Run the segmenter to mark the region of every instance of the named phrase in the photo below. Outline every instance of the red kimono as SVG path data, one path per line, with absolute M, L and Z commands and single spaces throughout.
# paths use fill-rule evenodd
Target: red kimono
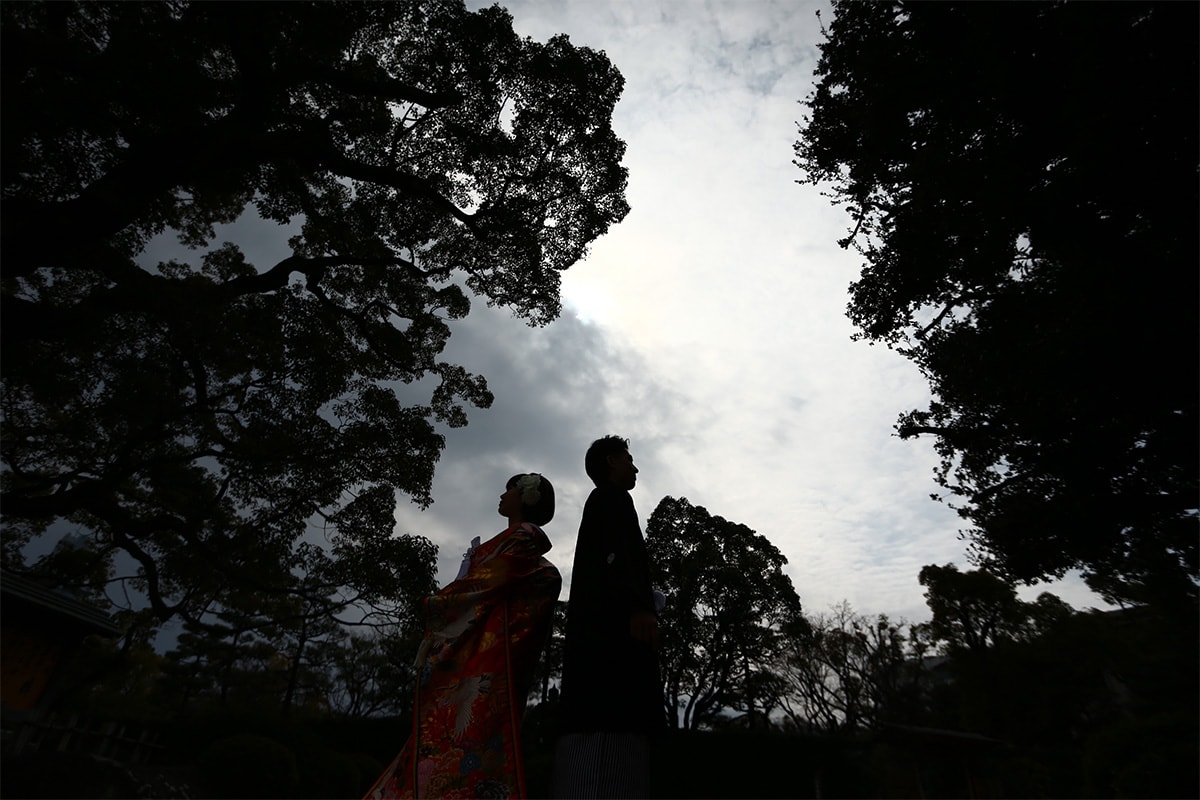
M 526 796 L 520 741 L 520 723 L 536 665 L 550 629 L 553 609 L 561 588 L 561 578 L 556 568 L 542 556 L 552 546 L 541 528 L 527 523 L 507 530 L 474 549 L 465 575 L 425 601 L 426 627 L 414 706 L 413 730 L 403 749 L 368 793 L 367 798 L 522 798 Z

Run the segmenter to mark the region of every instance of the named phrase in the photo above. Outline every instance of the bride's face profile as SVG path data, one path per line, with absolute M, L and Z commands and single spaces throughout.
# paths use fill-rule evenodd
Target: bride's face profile
M 523 506 L 521 489 L 514 484 L 507 486 L 505 492 L 501 494 L 498 509 L 500 515 L 510 519 L 523 515 Z

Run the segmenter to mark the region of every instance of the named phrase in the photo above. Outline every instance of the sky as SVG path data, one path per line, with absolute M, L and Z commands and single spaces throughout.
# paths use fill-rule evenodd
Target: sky
M 893 427 L 899 414 L 928 403 L 928 386 L 914 365 L 886 348 L 855 340 L 845 309 L 862 260 L 837 245 L 851 225 L 816 187 L 799 185 L 792 150 L 813 80 L 827 3 L 762 0 L 518 0 L 506 3 L 518 34 L 542 41 L 564 32 L 574 44 L 604 51 L 627 81 L 612 124 L 627 144 L 629 216 L 593 244 L 588 257 L 563 274 L 563 315 L 545 328 L 532 328 L 476 297 L 470 316 L 454 323 L 444 359 L 485 376 L 496 399 L 491 409 L 468 409 L 469 426 L 447 431 L 428 510 L 401 501 L 395 531 L 426 536 L 439 547 L 438 584 L 452 580 L 471 537 L 491 538 L 507 525 L 496 509 L 507 479 L 517 472 L 540 472 L 556 487 L 557 514 L 546 527 L 567 600 L 579 514 L 592 485 L 583 471 L 583 455 L 591 441 L 610 432 L 628 438 L 641 474 L 633 496 L 644 526 L 661 497 L 680 497 L 758 532 L 778 547 L 806 613 L 818 614 L 845 600 L 859 613 L 918 621 L 930 618 L 917 577 L 923 565 L 952 563 L 970 569 L 957 513 L 932 499 L 936 458 L 930 441 L 897 439 Z M 262 268 L 288 255 L 284 230 L 264 231 L 260 220 L 245 218 L 220 230 Z M 1077 608 L 1107 606 L 1076 577 L 1019 591 L 1026 600 L 1048 589 Z
M 629 216 L 592 245 L 589 257 L 563 274 L 564 315 L 546 328 L 532 329 L 480 301 L 455 329 L 445 355 L 486 377 L 497 399 L 489 410 L 471 410 L 469 427 L 448 432 L 428 511 L 401 505 L 397 530 L 425 535 L 439 545 L 439 582 L 451 581 L 471 536 L 496 534 L 505 526 L 495 507 L 509 475 L 531 470 L 545 474 L 556 487 L 558 513 L 546 527 L 569 600 L 570 569 L 580 512 L 591 485 L 583 471 L 583 455 L 591 440 L 612 432 L 628 438 L 641 473 L 633 496 L 644 524 L 662 496 L 684 497 L 712 513 L 749 526 L 780 548 L 806 613 L 819 613 L 846 599 L 857 611 L 921 621 L 929 617 L 917 576 L 923 565 L 953 563 L 969 569 L 958 514 L 930 498 L 936 461 L 931 441 L 897 439 L 892 428 L 899 414 L 928 402 L 929 388 L 914 365 L 888 349 L 855 340 L 845 309 L 862 260 L 836 243 L 850 228 L 845 211 L 833 207 L 818 187 L 798 185 L 792 150 L 813 82 L 823 19 L 832 18 L 828 4 L 769 0 L 522 0 L 507 3 L 517 33 L 541 41 L 565 32 L 574 44 L 604 51 L 627 81 L 612 124 L 627 146 Z M 1020 591 L 1027 600 L 1048 589 L 1078 608 L 1106 606 L 1076 578 Z

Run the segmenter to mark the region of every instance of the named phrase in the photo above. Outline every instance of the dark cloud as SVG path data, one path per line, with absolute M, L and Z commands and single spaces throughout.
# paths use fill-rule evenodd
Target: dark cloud
M 584 452 L 594 439 L 613 432 L 631 439 L 631 449 L 644 473 L 662 476 L 669 471 L 659 456 L 658 442 L 673 435 L 663 425 L 682 398 L 656 383 L 638 356 L 614 343 L 604 331 L 568 313 L 544 328 L 530 328 L 503 311 L 477 302 L 468 318 L 454 323 L 445 359 L 485 376 L 496 399 L 490 409 L 468 409 L 469 424 L 465 428 L 443 431 L 447 443 L 433 481 L 434 505 L 424 511 L 402 503 L 397 512 L 399 531 L 426 535 L 439 546 L 439 578 L 444 582 L 454 576 L 463 550 L 474 535 L 485 539 L 503 529 L 504 521 L 497 513 L 498 498 L 508 477 L 517 472 L 537 471 L 549 478 L 556 488 L 556 517 L 545 527 L 556 548 L 551 554 L 567 581 L 581 507 L 592 486 L 583 469 Z M 653 509 L 651 505 L 641 509 L 643 518 Z M 639 505 L 658 502 L 641 497 Z
M 539 471 L 555 485 L 557 514 L 546 530 L 556 544 L 552 556 L 568 580 L 580 510 L 592 486 L 583 469 L 583 455 L 592 440 L 612 432 L 633 439 L 633 450 L 644 473 L 662 476 L 669 471 L 657 455 L 661 444 L 677 435 L 668 426 L 683 398 L 657 385 L 640 357 L 616 344 L 608 333 L 566 311 L 561 318 L 542 328 L 531 328 L 501 308 L 489 307 L 482 298 L 474 297 L 472 312 L 464 319 L 450 322 L 452 335 L 441 358 L 485 377 L 496 400 L 489 409 L 467 408 L 468 426 L 457 429 L 441 428 L 447 443 L 436 468 L 433 489 L 434 505 L 423 511 L 401 497 L 397 510 L 397 532 L 424 535 L 439 546 L 439 580 L 444 583 L 455 575 L 461 553 L 475 535 L 485 540 L 505 526 L 496 509 L 506 479 L 516 472 Z M 213 246 L 232 240 L 259 270 L 266 270 L 291 253 L 286 240 L 297 232 L 296 226 L 282 226 L 263 220 L 250 208 L 235 223 L 217 226 Z M 148 267 L 169 259 L 197 263 L 202 253 L 182 247 L 172 232 L 153 238 L 139 262 Z M 404 402 L 427 404 L 435 381 L 430 379 L 396 389 Z M 309 534 L 321 539 L 319 530 Z

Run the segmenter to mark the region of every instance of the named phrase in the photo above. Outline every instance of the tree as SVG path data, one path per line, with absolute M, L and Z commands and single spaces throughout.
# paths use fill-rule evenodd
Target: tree
M 412 664 L 421 636 L 421 631 L 395 628 L 390 630 L 374 629 L 364 634 L 350 634 L 331 655 L 330 702 L 333 710 L 351 717 L 396 716 L 408 713 L 412 709 L 415 672 Z
M 926 566 L 921 572 L 933 618 L 924 631 L 945 647 L 944 679 L 931 687 L 926 725 L 973 731 L 1016 744 L 1026 753 L 1026 794 L 1056 796 L 1071 794 L 1118 796 L 1125 793 L 1185 796 L 1194 794 L 1198 693 L 1197 679 L 1198 631 L 1195 626 L 1181 627 L 1172 610 L 1148 605 L 1125 609 L 1079 612 L 1047 592 L 1031 603 L 1018 601 L 1011 587 L 985 572 L 961 572 L 949 566 Z
M 846 205 L 855 225 L 842 246 L 854 245 L 865 261 L 847 312 L 864 339 L 885 342 L 915 362 L 931 384 L 932 403 L 899 416 L 900 437 L 933 436 L 941 461 L 935 476 L 968 522 L 976 563 L 1008 579 L 1034 583 L 1079 567 L 1090 585 L 1109 600 L 1194 604 L 1200 568 L 1197 531 L 1198 329 L 1198 142 L 1197 4 L 979 3 L 835 3 L 796 153 L 804 183 L 831 185 L 834 202 Z
M 962 574 L 952 563 L 944 566 L 926 565 L 919 573 L 919 583 L 927 588 L 924 596 L 933 616 L 927 627 L 931 641 L 944 643 L 951 649 L 962 649 L 977 653 L 983 652 L 1000 639 L 1018 639 L 1029 618 L 1029 605 L 1019 600 L 1014 588 L 999 578 L 981 570 L 973 570 Z
M 561 679 L 563 662 L 563 648 L 565 637 L 567 602 L 560 600 L 554 604 L 550 630 L 535 671 L 527 700 L 542 704 L 551 702 L 551 685 Z
M 460 284 L 538 325 L 559 312 L 559 273 L 583 257 L 589 244 L 626 215 L 624 149 L 609 123 L 624 80 L 602 53 L 572 45 L 564 35 L 539 43 L 515 35 L 509 15 L 499 6 L 469 14 L 461 2 L 192 3 L 12 3 L 0 7 L 3 41 L 3 276 L 0 280 L 3 550 L 5 565 L 20 567 L 22 546 L 67 519 L 96 541 L 94 552 L 132 557 L 139 587 L 159 617 L 200 625 L 232 585 L 265 595 L 298 596 L 298 581 L 313 570 L 345 582 L 348 596 L 388 600 L 388 585 L 407 585 L 427 554 L 416 539 L 392 539 L 397 495 L 428 506 L 433 469 L 444 443 L 434 424 L 465 425 L 464 404 L 487 408 L 492 398 L 484 379 L 439 359 L 454 320 L 471 305 Z M 238 244 L 214 242 L 214 225 L 234 220 L 249 208 L 266 222 L 300 224 L 288 257 L 275 264 L 250 264 Z M 198 253 L 190 262 L 141 263 L 147 241 L 167 230 Z M 318 526 L 337 569 L 298 548 L 308 526 Z
M 661 618 L 661 657 L 665 681 L 664 704 L 673 726 L 692 730 L 712 724 L 725 709 L 744 712 L 748 725 L 763 724 L 780 699 L 772 663 L 788 639 L 804 630 L 799 598 L 782 568 L 787 559 L 769 541 L 746 526 L 715 516 L 684 498 L 664 497 L 651 515 L 646 526 L 647 546 L 652 565 L 652 579 L 668 599 Z
M 807 617 L 809 633 L 791 641 L 780 656 L 777 668 L 784 681 L 782 710 L 799 729 L 833 732 L 872 729 L 881 721 L 910 722 L 921 669 L 921 653 L 915 650 L 904 621 L 895 624 L 884 614 L 873 620 L 856 613 L 847 601 L 831 607 L 830 612 Z
M 190 714 L 236 709 L 267 715 L 280 714 L 287 681 L 287 660 L 268 639 L 269 633 L 251 616 L 224 611 L 219 614 L 219 620 L 200 629 L 190 626 L 180 634 L 174 647 L 164 655 L 162 690 L 163 702 L 171 716 L 183 717 Z

